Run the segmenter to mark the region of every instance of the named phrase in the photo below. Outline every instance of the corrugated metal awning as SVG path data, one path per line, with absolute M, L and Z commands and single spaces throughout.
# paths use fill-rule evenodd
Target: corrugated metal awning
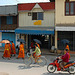
M 72 27 L 68 26 L 70 27 L 65 27 L 61 26 L 60 28 L 60 26 L 56 26 L 55 29 L 55 31 L 75 31 L 75 27 Z
M 17 15 L 17 5 L 9 5 L 7 6 L 0 6 L 0 15 Z
M 15 33 L 24 34 L 39 35 L 45 35 L 54 34 L 54 27 L 38 27 L 30 26 L 28 27 L 20 27 L 16 29 L 15 28 Z

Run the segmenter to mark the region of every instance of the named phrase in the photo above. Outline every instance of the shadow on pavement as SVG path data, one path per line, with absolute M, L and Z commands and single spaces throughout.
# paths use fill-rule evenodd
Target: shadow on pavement
M 33 65 L 33 64 L 29 66 L 23 65 L 18 66 L 18 67 L 20 70 L 25 69 L 37 68 L 42 67 L 42 66 L 37 65 Z
M 56 73 L 50 73 L 46 72 L 48 73 L 44 73 L 41 75 L 72 75 L 68 73 L 60 73 L 62 72 Z
M 29 66 L 21 65 L 17 67 L 21 70 L 24 69 L 31 69 L 33 67 Z

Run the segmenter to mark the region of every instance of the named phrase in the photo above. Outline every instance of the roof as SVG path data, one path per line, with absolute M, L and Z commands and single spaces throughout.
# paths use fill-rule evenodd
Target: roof
M 25 11 L 30 10 L 28 11 L 32 10 L 32 9 L 36 4 L 40 4 L 38 5 L 44 10 L 51 10 L 55 9 L 55 2 L 48 2 L 44 3 L 30 3 L 18 4 L 18 11 Z
M 8 5 L 6 6 L 0 6 L 0 15 L 17 15 L 17 5 Z

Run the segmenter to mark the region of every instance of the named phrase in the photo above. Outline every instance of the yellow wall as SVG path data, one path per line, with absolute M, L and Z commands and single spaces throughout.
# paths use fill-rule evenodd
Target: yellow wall
M 75 16 L 65 16 L 65 0 L 55 0 L 55 24 L 62 24 L 75 23 Z M 71 1 L 75 1 L 75 0 L 69 0 Z
M 28 16 L 28 12 L 19 12 L 19 27 L 22 26 L 20 27 L 25 26 L 35 26 L 34 23 L 35 22 L 38 20 L 32 20 L 32 16 Z M 53 26 L 54 28 L 54 10 L 50 10 L 52 11 L 44 11 L 44 16 L 42 17 L 44 17 L 42 21 L 41 22 L 41 26 Z M 43 12 L 43 10 L 38 8 L 36 10 L 34 7 L 34 10 L 33 8 L 31 12 Z

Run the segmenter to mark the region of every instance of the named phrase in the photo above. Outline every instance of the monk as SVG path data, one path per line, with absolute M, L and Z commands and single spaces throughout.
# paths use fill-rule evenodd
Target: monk
M 23 60 L 25 56 L 24 51 L 24 44 L 21 42 L 20 41 L 19 53 L 17 60 L 19 58 L 23 58 Z
M 11 44 L 9 42 L 9 48 L 10 54 L 12 57 L 11 50 Z
M 9 48 L 10 50 L 9 45 L 9 43 L 7 43 L 6 42 L 5 47 L 4 53 L 2 57 L 5 58 L 3 57 L 10 59 L 10 53 Z
M 13 41 L 11 41 L 11 54 L 14 54 L 14 57 L 16 55 L 15 44 L 14 45 Z
M 68 49 L 69 57 L 70 60 L 70 51 L 68 43 L 66 43 L 66 48 L 64 49 Z M 66 54 L 65 52 L 64 54 Z

